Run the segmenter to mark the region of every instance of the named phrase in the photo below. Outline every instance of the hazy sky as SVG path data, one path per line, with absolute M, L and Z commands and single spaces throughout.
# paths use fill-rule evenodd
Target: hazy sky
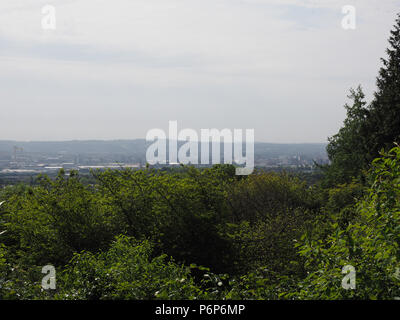
M 380 57 L 385 57 L 388 36 L 400 7 L 398 0 L 188 0 L 0 0 L 0 108 L 1 112 L 0 139 L 33 140 L 106 139 L 124 139 L 145 138 L 147 131 L 154 128 L 168 129 L 168 120 L 177 120 L 179 128 L 255 129 L 255 140 L 267 142 L 325 142 L 327 137 L 337 132 L 345 117 L 344 105 L 350 88 L 361 84 L 370 98 L 375 88 L 375 79 L 380 65 Z M 343 5 L 353 5 L 357 10 L 357 29 L 345 31 L 341 25 Z M 57 29 L 53 30 L 42 30 L 42 8 L 45 4 L 56 7 Z

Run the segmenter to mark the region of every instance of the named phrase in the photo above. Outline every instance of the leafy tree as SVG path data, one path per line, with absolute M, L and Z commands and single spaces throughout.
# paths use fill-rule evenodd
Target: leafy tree
M 347 117 L 344 122 L 344 126 L 339 131 L 336 135 L 328 139 L 329 143 L 327 147 L 327 151 L 331 164 L 326 171 L 327 175 L 326 180 L 330 185 L 351 180 L 352 177 L 358 177 L 362 169 L 366 169 L 367 165 L 368 144 L 367 137 L 369 133 L 367 129 L 367 118 L 369 114 L 369 110 L 366 105 L 365 96 L 360 86 L 355 90 L 351 89 L 349 97 L 352 101 L 352 105 L 345 104 L 347 112 Z
M 302 283 L 296 298 L 331 299 L 344 299 L 348 298 L 369 299 L 393 299 L 400 296 L 400 190 L 399 186 L 400 168 L 400 148 L 396 147 L 382 157 L 374 160 L 372 170 L 369 176 L 372 182 L 368 195 L 361 201 L 356 204 L 358 218 L 344 226 L 334 221 L 331 234 L 326 241 L 304 235 L 304 244 L 300 246 L 300 253 L 307 258 L 307 266 L 311 273 Z M 341 281 L 344 276 L 341 272 L 345 265 L 352 265 L 356 270 L 356 290 L 344 290 L 341 285 Z
M 367 170 L 372 160 L 379 156 L 379 152 L 383 149 L 388 150 L 392 148 L 394 142 L 400 142 L 400 14 L 389 38 L 389 47 L 387 51 L 387 59 L 382 59 L 383 65 L 377 78 L 377 90 L 371 103 L 367 105 L 364 95 L 360 87 L 351 91 L 350 97 L 353 101 L 352 106 L 346 105 L 347 115 L 344 125 L 337 134 L 330 138 L 327 150 L 332 165 L 327 169 L 326 184 L 331 185 L 338 183 L 350 182 L 353 177 L 359 177 L 363 175 L 363 171 Z
M 10 248 L 16 257 L 28 265 L 45 265 L 49 263 L 56 265 L 61 265 L 69 261 L 73 253 L 83 250 L 97 250 L 108 246 L 115 233 L 119 234 L 113 223 L 114 219 L 113 212 L 102 202 L 100 197 L 88 187 L 81 184 L 76 174 L 66 179 L 61 171 L 55 182 L 46 177 L 42 177 L 38 187 L 30 188 L 8 196 L 6 203 L 2 206 L 4 225 L 6 232 L 2 237 L 3 242 Z
M 377 91 L 370 108 L 369 127 L 370 132 L 369 141 L 369 160 L 371 161 L 378 156 L 379 152 L 383 147 L 386 151 L 392 148 L 394 142 L 400 142 L 400 14 L 399 14 L 389 39 L 390 46 L 386 51 L 387 55 L 387 59 L 381 59 L 384 66 L 380 69 L 377 81 Z
M 235 247 L 236 256 L 235 261 L 236 273 L 246 273 L 259 267 L 263 267 L 282 274 L 294 274 L 302 271 L 301 264 L 297 263 L 300 259 L 294 246 L 294 241 L 300 237 L 308 228 L 315 213 L 320 208 L 314 201 L 311 189 L 296 178 L 287 174 L 267 173 L 258 173 L 247 178 L 234 185 L 228 197 L 231 209 L 226 232 Z
M 137 300 L 168 299 L 194 299 L 199 295 L 200 291 L 193 282 L 189 268 L 177 265 L 172 261 L 168 261 L 166 255 L 152 258 L 152 245 L 147 241 L 140 242 L 126 236 L 119 236 L 112 244 L 109 250 L 95 254 L 88 252 L 76 253 L 71 262 L 64 271 L 59 280 L 60 291 L 55 298 L 62 299 L 83 299 L 87 300 L 98 299 L 133 299 Z

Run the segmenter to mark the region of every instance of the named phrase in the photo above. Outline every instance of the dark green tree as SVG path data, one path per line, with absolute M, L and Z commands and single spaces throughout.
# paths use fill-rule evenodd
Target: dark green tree
M 351 91 L 350 97 L 353 101 L 352 106 L 346 105 L 347 115 L 344 125 L 337 134 L 330 138 L 327 150 L 331 163 L 327 170 L 327 183 L 332 184 L 350 182 L 353 177 L 360 177 L 365 169 L 368 169 L 372 160 L 379 156 L 381 149 L 389 150 L 394 146 L 394 142 L 400 142 L 400 14 L 390 35 L 386 59 L 382 59 L 383 65 L 380 70 L 377 79 L 377 90 L 371 103 L 367 105 L 364 94 L 360 87 Z
M 380 70 L 377 80 L 377 91 L 370 108 L 369 127 L 370 134 L 369 141 L 369 161 L 372 161 L 383 147 L 386 151 L 393 147 L 393 142 L 400 142 L 400 14 L 399 14 L 389 40 L 390 47 L 386 50 L 387 54 L 387 59 L 382 59 L 383 66 Z
M 338 133 L 329 139 L 329 143 L 327 147 L 327 151 L 331 164 L 327 171 L 327 180 L 333 184 L 348 181 L 354 176 L 358 176 L 361 170 L 365 168 L 369 162 L 366 159 L 368 152 L 368 143 L 367 138 L 368 134 L 367 125 L 367 120 L 369 115 L 369 111 L 366 105 L 365 96 L 360 86 L 356 90 L 351 89 L 349 97 L 353 102 L 352 105 L 346 104 L 345 107 L 347 111 L 347 117 L 344 122 L 344 126 L 340 129 Z

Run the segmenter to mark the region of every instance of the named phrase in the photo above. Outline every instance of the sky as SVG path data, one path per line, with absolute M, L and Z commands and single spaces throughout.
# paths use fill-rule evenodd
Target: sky
M 344 105 L 348 100 L 349 89 L 362 85 L 369 101 L 374 93 L 376 77 L 386 50 L 388 37 L 400 8 L 400 0 L 112 0 L 0 0 L 0 109 L 1 113 L 0 140 L 47 140 L 130 139 L 145 138 L 149 129 L 160 128 L 168 132 L 169 121 L 178 121 L 178 129 L 191 128 L 199 132 L 203 129 L 255 129 L 255 141 L 281 143 L 325 142 L 341 127 L 346 115 Z M 342 27 L 343 5 L 353 5 L 356 10 L 356 29 L 346 30 Z M 55 7 L 56 29 L 43 29 L 42 21 L 47 15 L 41 11 L 46 4 Z

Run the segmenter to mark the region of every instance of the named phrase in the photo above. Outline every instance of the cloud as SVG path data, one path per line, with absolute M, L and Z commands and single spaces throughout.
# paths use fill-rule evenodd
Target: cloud
M 293 141 L 323 141 L 337 130 L 344 115 L 343 106 L 349 87 L 363 84 L 371 97 L 379 64 L 379 58 L 384 55 L 387 39 L 398 5 L 396 1 L 352 0 L 357 9 L 358 27 L 354 32 L 341 29 L 342 7 L 348 1 L 264 0 L 94 0 L 77 1 L 51 0 L 57 11 L 57 30 L 41 30 L 41 8 L 50 2 L 39 0 L 1 0 L 0 8 L 0 85 L 9 89 L 0 93 L 3 111 L 10 114 L 10 122 L 0 129 L 0 138 L 34 138 L 37 133 L 29 123 L 33 113 L 42 114 L 36 120 L 40 125 L 43 138 L 49 125 L 43 115 L 67 115 L 68 108 L 78 108 L 79 112 L 73 131 L 70 122 L 61 120 L 58 126 L 59 138 L 89 138 L 104 137 L 100 127 L 91 123 L 90 130 L 82 123 L 94 116 L 102 125 L 115 116 L 121 123 L 112 126 L 110 137 L 117 138 L 143 137 L 149 129 L 179 118 L 184 122 L 183 126 L 204 127 L 255 127 L 257 137 L 264 141 L 286 142 Z M 141 123 L 135 127 L 120 119 L 140 113 Z M 68 107 L 72 94 L 74 106 Z M 34 101 L 34 110 L 28 103 Z M 19 91 L 25 98 L 17 97 Z M 51 107 L 45 106 L 51 100 Z

